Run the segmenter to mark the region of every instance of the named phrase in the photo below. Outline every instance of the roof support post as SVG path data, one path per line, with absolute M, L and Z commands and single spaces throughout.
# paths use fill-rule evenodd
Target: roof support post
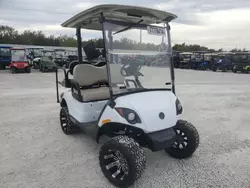
M 170 56 L 170 61 L 171 77 L 172 87 L 172 91 L 175 95 L 175 81 L 174 66 L 173 62 L 172 49 L 171 39 L 170 30 L 171 28 L 168 22 L 166 25 L 167 26 L 167 30 L 168 44 L 168 52 Z
M 78 27 L 76 30 L 77 42 L 78 56 L 78 60 L 80 64 L 82 61 L 82 46 L 81 31 L 81 27 Z
M 109 50 L 113 50 L 113 39 L 112 32 L 110 29 L 108 32 L 109 44 L 108 48 Z M 113 63 L 114 59 L 113 55 L 111 52 L 109 55 L 109 62 L 112 63 Z
M 113 95 L 112 84 L 111 79 L 110 68 L 109 63 L 112 63 L 110 62 L 109 55 L 107 58 L 107 54 L 108 56 L 109 54 L 107 50 L 108 46 L 106 46 L 106 37 L 104 24 L 105 18 L 103 14 L 103 12 L 101 12 L 100 15 L 100 21 L 102 28 L 103 41 L 105 54 L 105 58 L 107 66 L 107 72 L 109 84 L 109 90 L 111 98 L 111 101 L 113 101 Z

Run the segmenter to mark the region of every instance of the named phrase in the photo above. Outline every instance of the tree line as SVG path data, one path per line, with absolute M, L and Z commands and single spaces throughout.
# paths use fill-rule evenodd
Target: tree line
M 41 31 L 34 31 L 26 30 L 22 32 L 19 32 L 12 27 L 6 26 L 4 25 L 0 25 L 0 43 L 7 44 L 12 44 L 31 45 L 52 46 L 73 47 L 77 47 L 77 43 L 76 38 L 65 35 L 57 37 L 53 35 L 47 36 Z M 138 43 L 134 41 L 127 38 L 123 38 L 119 41 L 115 40 L 113 43 L 113 48 L 124 49 L 138 49 L 142 50 L 145 49 L 152 50 L 156 50 L 160 48 L 160 45 L 156 45 L 151 43 Z M 176 44 L 173 46 L 173 50 L 178 51 L 183 51 L 187 52 L 196 51 L 203 51 L 218 52 L 223 51 L 223 49 L 215 50 L 216 49 L 211 49 L 207 47 L 196 44 L 190 45 L 184 44 Z M 103 48 L 103 41 L 100 37 L 100 39 L 91 39 L 95 44 L 96 48 Z M 241 52 L 248 51 L 245 49 L 239 49 L 235 48 L 230 51 L 235 52 Z M 91 41 L 89 40 L 85 41 L 82 41 L 83 46 L 84 45 Z

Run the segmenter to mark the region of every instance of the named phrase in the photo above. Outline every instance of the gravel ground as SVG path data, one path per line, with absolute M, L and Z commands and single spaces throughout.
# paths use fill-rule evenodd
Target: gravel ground
M 62 133 L 59 123 L 59 106 L 56 102 L 54 73 L 41 73 L 34 70 L 31 74 L 11 74 L 7 71 L 0 71 L 0 188 L 7 188 L 97 188 L 112 187 L 104 177 L 98 163 L 98 153 L 100 146 L 87 135 L 82 134 L 67 136 Z M 200 134 L 200 145 L 193 157 L 185 160 L 179 160 L 171 158 L 164 152 L 153 153 L 146 149 L 147 167 L 141 179 L 137 181 L 134 187 L 175 188 L 182 188 L 187 187 L 194 188 L 219 187 L 246 188 L 250 186 L 250 75 L 218 72 L 206 72 L 187 70 L 176 70 L 177 93 L 184 107 L 183 119 L 189 120 L 196 126 Z

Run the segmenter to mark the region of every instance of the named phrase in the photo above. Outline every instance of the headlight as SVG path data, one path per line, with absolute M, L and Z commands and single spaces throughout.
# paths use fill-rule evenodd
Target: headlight
M 128 114 L 128 120 L 130 121 L 134 121 L 136 117 L 135 113 L 131 112 Z
M 141 121 L 139 117 L 136 112 L 130 109 L 124 108 L 115 108 L 116 111 L 131 124 L 141 123 Z
M 182 113 L 183 109 L 181 104 L 179 100 L 180 99 L 176 99 L 176 115 L 178 115 Z

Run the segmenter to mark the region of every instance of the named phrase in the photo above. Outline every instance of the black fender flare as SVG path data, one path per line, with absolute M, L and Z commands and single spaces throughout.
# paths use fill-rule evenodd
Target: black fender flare
M 62 100 L 60 104 L 61 107 L 67 107 L 67 103 L 65 99 L 63 97 Z
M 99 143 L 100 137 L 103 135 L 107 135 L 105 136 L 111 137 L 121 135 L 126 135 L 130 136 L 135 139 L 139 136 L 140 134 L 143 138 L 145 134 L 143 130 L 137 127 L 135 127 L 125 124 L 114 122 L 108 122 L 110 123 L 106 123 L 100 127 L 99 128 L 96 135 L 96 142 Z M 122 132 L 117 132 L 119 131 L 124 131 Z

